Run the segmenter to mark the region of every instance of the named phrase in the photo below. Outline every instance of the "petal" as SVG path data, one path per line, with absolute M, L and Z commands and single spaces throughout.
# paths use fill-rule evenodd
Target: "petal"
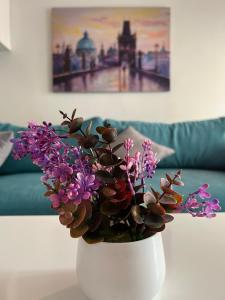
M 80 181 L 82 181 L 84 177 L 84 175 L 80 172 L 78 172 L 77 175 L 77 179 Z
M 199 189 L 200 190 L 204 189 L 202 190 L 204 190 L 209 188 L 209 184 L 205 183 L 206 184 L 201 185 Z
M 83 199 L 86 200 L 88 200 L 89 199 L 91 195 L 90 192 L 85 192 L 83 195 Z
M 211 194 L 203 190 L 202 191 L 198 191 L 200 192 L 198 193 L 200 198 L 203 199 L 207 198 L 211 198 Z

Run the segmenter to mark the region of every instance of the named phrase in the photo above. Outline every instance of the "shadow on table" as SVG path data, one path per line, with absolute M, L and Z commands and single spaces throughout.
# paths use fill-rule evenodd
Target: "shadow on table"
M 72 300 L 76 299 L 83 300 L 89 300 L 83 293 L 79 287 L 77 282 L 76 277 L 75 271 L 65 270 L 53 270 L 51 271 L 34 271 L 20 272 L 4 273 L 0 274 L 0 300 L 32 300 Z
M 40 298 L 39 300 L 72 300 L 76 299 L 83 300 L 89 300 L 89 298 L 87 298 L 77 284 L 73 286 L 69 287 L 57 292 L 52 294 L 45 297 Z

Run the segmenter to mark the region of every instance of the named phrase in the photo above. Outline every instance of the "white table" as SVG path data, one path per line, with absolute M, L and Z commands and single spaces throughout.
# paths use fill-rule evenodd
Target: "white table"
M 68 229 L 59 224 L 57 216 L 27 216 L 25 217 L 0 217 L 0 300 L 87 300 L 77 285 L 75 272 L 76 240 L 70 238 Z M 225 214 L 218 214 L 217 218 L 211 220 L 194 218 L 184 214 L 175 216 L 175 221 L 167 225 L 167 229 L 163 233 L 167 267 L 166 279 L 164 287 L 157 300 L 225 300 Z

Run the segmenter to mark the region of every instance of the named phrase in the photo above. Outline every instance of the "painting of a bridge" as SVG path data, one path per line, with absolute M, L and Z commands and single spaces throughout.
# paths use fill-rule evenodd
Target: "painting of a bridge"
M 142 7 L 138 8 L 121 7 L 117 8 L 53 8 L 52 13 L 52 79 L 54 92 L 76 92 L 78 93 L 89 92 L 161 92 L 170 90 L 170 9 L 165 7 Z

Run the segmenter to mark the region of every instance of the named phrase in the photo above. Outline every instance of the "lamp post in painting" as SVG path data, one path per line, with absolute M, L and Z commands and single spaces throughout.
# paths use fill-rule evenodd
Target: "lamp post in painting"
M 159 71 L 159 45 L 157 42 L 154 46 L 154 51 L 155 49 L 154 53 L 155 51 L 155 72 L 158 73 Z

